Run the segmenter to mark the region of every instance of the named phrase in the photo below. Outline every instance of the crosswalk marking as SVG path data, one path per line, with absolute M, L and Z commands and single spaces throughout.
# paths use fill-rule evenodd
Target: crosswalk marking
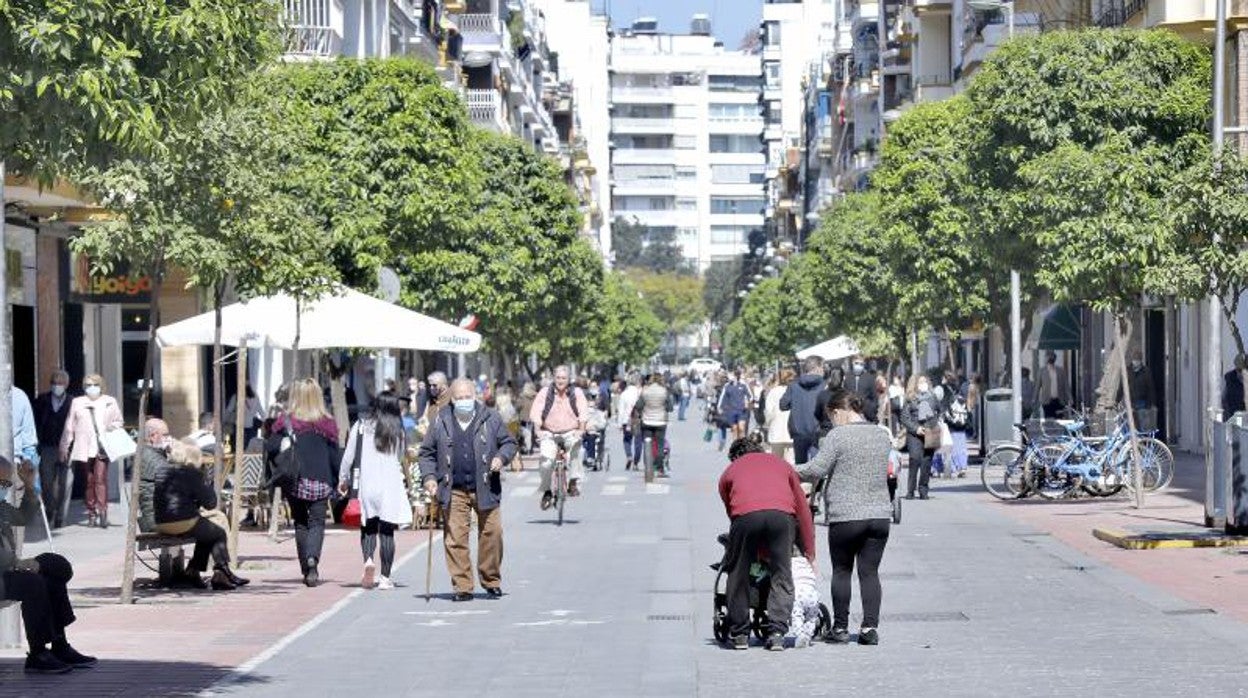
M 627 476 L 608 476 L 608 482 L 613 483 L 625 483 L 629 482 L 631 478 Z
M 656 483 L 650 483 L 646 485 L 646 493 L 649 495 L 657 494 L 661 495 L 668 494 L 670 486 L 666 484 Z
M 624 494 L 626 488 L 626 484 L 608 484 L 603 487 L 601 494 L 604 496 L 619 496 Z

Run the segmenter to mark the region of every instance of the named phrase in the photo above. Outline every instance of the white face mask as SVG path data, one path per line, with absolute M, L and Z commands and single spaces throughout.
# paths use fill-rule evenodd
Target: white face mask
M 53 384 L 51 387 L 51 391 L 53 395 L 57 397 L 61 397 L 65 395 L 66 391 L 66 386 L 58 384 Z
M 101 394 L 101 388 L 98 386 L 90 386 L 85 389 L 85 393 L 88 397 L 93 398 L 98 398 Z

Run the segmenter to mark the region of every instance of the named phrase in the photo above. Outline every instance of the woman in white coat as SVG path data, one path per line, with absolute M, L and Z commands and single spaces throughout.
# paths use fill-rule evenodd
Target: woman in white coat
M 772 454 L 785 459 L 792 464 L 794 463 L 793 440 L 788 430 L 789 411 L 780 409 L 780 401 L 796 374 L 791 369 L 783 369 L 779 375 L 777 382 L 765 395 L 764 408 L 764 414 L 766 419 L 767 437 Z
M 364 569 L 361 583 L 364 588 L 393 589 L 394 585 L 390 578 L 395 555 L 394 533 L 399 527 L 412 523 L 412 510 L 407 495 L 401 463 L 406 447 L 401 417 L 401 405 L 397 396 L 387 391 L 376 397 L 371 413 L 362 418 L 350 431 L 340 470 L 339 491 L 345 495 L 349 490 L 354 475 L 361 511 L 361 544 L 364 561 Z M 374 554 L 380 542 L 380 575 L 378 579 Z M 353 474 L 356 451 L 360 452 L 357 472 Z

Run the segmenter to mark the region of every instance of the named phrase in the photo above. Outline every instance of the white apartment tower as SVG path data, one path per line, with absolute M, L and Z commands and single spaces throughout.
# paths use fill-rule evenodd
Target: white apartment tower
M 764 128 L 757 101 L 761 83 L 758 55 L 727 50 L 711 35 L 709 17 L 695 14 L 688 34 L 661 33 L 654 19 L 639 19 L 612 39 L 610 68 L 612 157 L 611 164 L 612 218 L 635 220 L 652 229 L 673 230 L 686 260 L 702 272 L 714 261 L 726 260 L 745 254 L 750 234 L 763 229 L 765 158 L 759 137 Z

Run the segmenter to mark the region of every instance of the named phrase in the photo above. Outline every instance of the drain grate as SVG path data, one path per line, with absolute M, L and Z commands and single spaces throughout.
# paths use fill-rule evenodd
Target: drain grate
M 688 614 L 652 614 L 647 616 L 647 621 L 685 621 L 692 620 L 692 615 Z
M 1096 568 L 1090 566 L 1078 565 L 1071 565 L 1061 568 L 1069 571 L 1085 572 Z
M 891 622 L 965 622 L 971 620 L 964 612 L 951 611 L 949 612 L 923 612 L 883 614 L 882 619 Z
M 892 580 L 910 580 L 917 579 L 917 574 L 914 572 L 893 572 L 889 573 L 880 573 L 879 575 L 880 579 L 885 581 Z
M 1034 538 L 1051 537 L 1051 534 L 1047 532 L 1021 532 L 1012 534 L 1014 537 L 1027 539 L 1028 538 Z
M 672 536 L 665 536 L 660 540 L 670 542 L 686 542 L 692 540 L 688 537 Z
M 1163 611 L 1163 615 L 1172 616 L 1207 615 L 1210 614 L 1216 614 L 1216 610 L 1209 608 L 1189 608 L 1185 609 L 1180 609 Z

